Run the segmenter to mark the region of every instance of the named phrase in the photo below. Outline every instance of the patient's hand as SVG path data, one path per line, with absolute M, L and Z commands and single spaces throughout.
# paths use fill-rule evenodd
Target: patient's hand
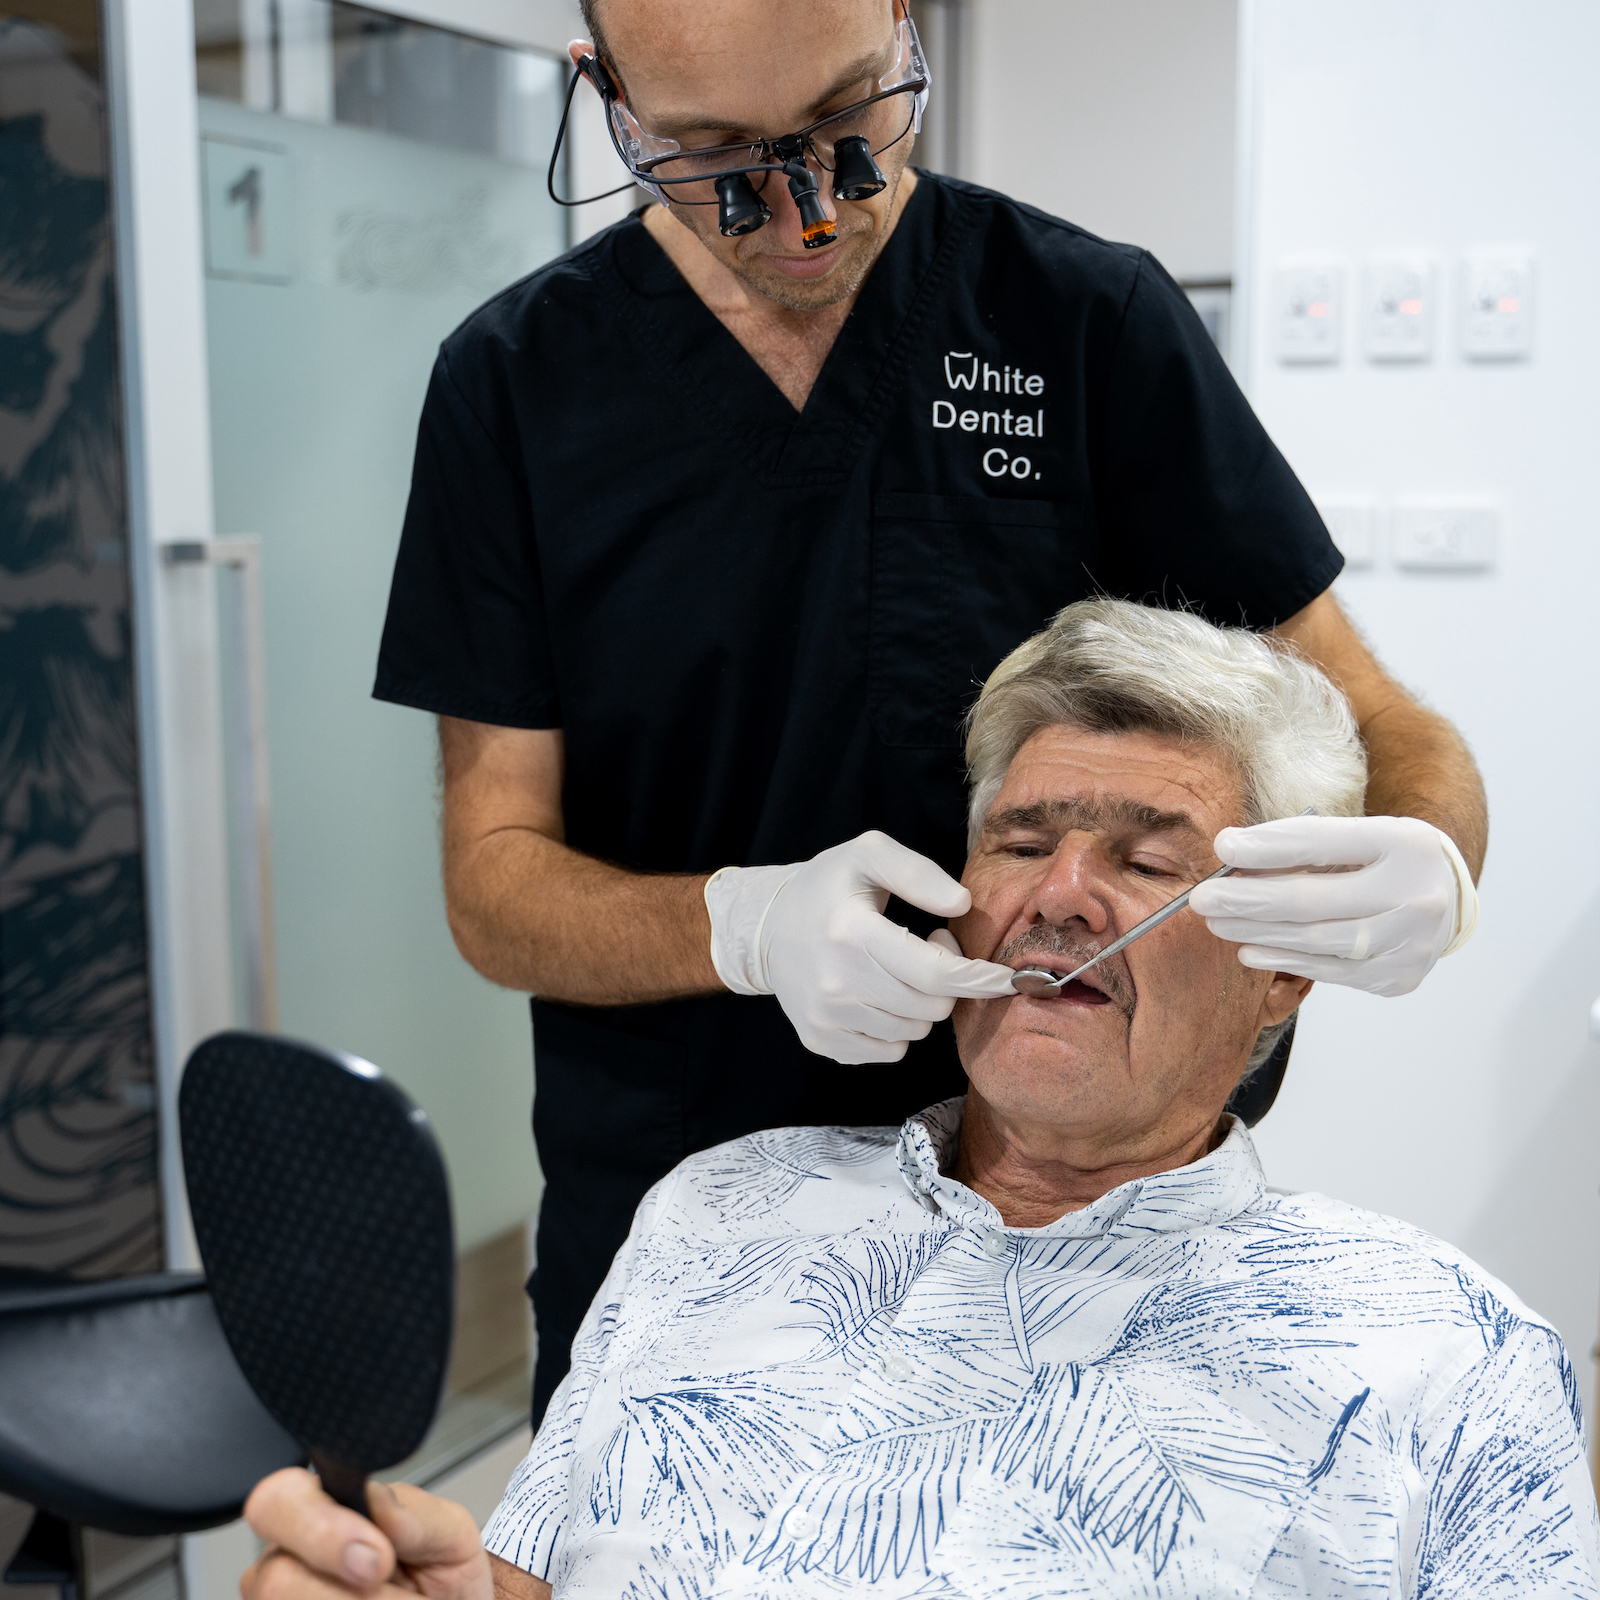
M 486 1553 L 473 1520 L 464 1507 L 407 1485 L 368 1484 L 372 1522 L 332 1501 L 311 1473 L 294 1467 L 275 1473 L 258 1484 L 245 1507 L 246 1519 L 268 1547 L 240 1581 L 242 1600 L 347 1600 L 352 1593 L 372 1598 L 422 1594 L 432 1600 L 550 1600 L 550 1585 Z

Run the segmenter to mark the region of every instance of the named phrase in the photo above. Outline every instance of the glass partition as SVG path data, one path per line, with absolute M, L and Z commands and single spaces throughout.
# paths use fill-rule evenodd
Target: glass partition
M 426 715 L 373 702 L 369 696 L 421 403 L 438 343 L 484 299 L 565 248 L 565 220 L 544 193 L 544 171 L 560 110 L 560 61 L 328 0 L 198 0 L 196 22 L 217 533 L 261 540 L 279 1016 L 281 1030 L 365 1055 L 407 1088 L 432 1117 L 447 1152 L 464 1250 L 523 1220 L 537 1205 L 538 1179 L 528 1122 L 531 1056 L 527 1002 L 480 980 L 456 954 L 446 924 L 439 873 L 434 725 Z

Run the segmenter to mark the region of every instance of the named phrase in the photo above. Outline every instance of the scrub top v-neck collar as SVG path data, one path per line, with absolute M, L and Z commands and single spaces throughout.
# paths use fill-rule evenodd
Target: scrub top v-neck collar
M 733 334 L 703 302 L 644 225 L 642 210 L 617 235 L 614 257 L 619 313 L 633 321 L 646 348 L 687 403 L 681 416 L 662 419 L 664 429 L 684 426 L 693 414 L 716 418 L 716 430 L 771 487 L 843 482 L 865 442 L 880 424 L 885 394 L 904 374 L 912 334 L 948 268 L 966 226 L 961 218 L 940 239 L 935 236 L 935 205 L 926 180 L 920 181 L 845 320 L 800 413 Z

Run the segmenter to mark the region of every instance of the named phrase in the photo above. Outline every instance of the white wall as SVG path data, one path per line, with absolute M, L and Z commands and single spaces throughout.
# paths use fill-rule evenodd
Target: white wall
M 973 0 L 970 120 L 973 177 L 1112 237 L 1148 245 L 1180 277 L 1237 276 L 1235 367 L 1276 439 L 1312 491 L 1327 497 L 1487 496 L 1501 507 L 1501 556 L 1488 574 L 1407 574 L 1383 550 L 1372 569 L 1345 575 L 1337 590 L 1395 672 L 1462 727 L 1484 769 L 1494 818 L 1481 932 L 1414 996 L 1393 1002 L 1324 989 L 1308 1005 L 1288 1084 L 1259 1138 L 1275 1183 L 1318 1188 L 1406 1218 L 1460 1245 L 1557 1324 L 1584 1370 L 1588 1394 L 1600 1283 L 1600 1046 L 1585 1033 L 1587 1006 L 1600 990 L 1600 843 L 1591 824 L 1600 790 L 1600 661 L 1588 612 L 1600 582 L 1597 512 L 1583 496 L 1597 420 L 1589 371 L 1600 363 L 1600 316 L 1582 284 L 1600 265 L 1591 159 L 1600 145 L 1600 111 L 1584 74 L 1600 43 L 1600 10 L 1584 0 L 1243 0 L 1235 26 L 1234 0 Z M 1369 252 L 1431 254 L 1443 294 L 1431 362 L 1382 367 L 1365 360 L 1348 325 L 1337 365 L 1290 368 L 1273 361 L 1264 332 L 1271 266 L 1293 255 L 1343 258 L 1347 293 Z M 1469 365 L 1457 354 L 1458 268 L 1467 249 L 1512 244 L 1535 252 L 1538 277 L 1534 358 L 1521 364 Z M 1229 238 L 1234 196 L 1234 81 L 1238 81 L 1239 226 Z
M 1104 237 L 1146 246 L 1181 279 L 1225 278 L 1231 271 L 1233 243 L 1233 147 L 1236 0 L 975 0 L 969 29 L 975 59 L 969 77 L 969 168 L 964 175 L 1071 220 Z
M 1274 1182 L 1323 1190 L 1409 1219 L 1459 1245 L 1556 1323 L 1581 1364 L 1590 1358 L 1600 1274 L 1600 1048 L 1586 1036 L 1587 1009 L 1600 988 L 1600 838 L 1594 825 L 1600 786 L 1600 662 L 1592 616 L 1600 565 L 1593 473 L 1600 324 L 1591 282 L 1600 265 L 1593 165 L 1600 125 L 1589 66 L 1600 52 L 1600 9 L 1587 0 L 1246 0 L 1240 20 L 1243 63 L 1239 328 L 1249 344 L 1237 366 L 1263 419 L 1313 493 L 1490 496 L 1502 507 L 1502 554 L 1489 573 L 1402 573 L 1389 558 L 1340 580 L 1338 591 L 1394 672 L 1455 721 L 1477 752 L 1494 815 L 1480 932 L 1412 997 L 1391 1001 L 1326 990 L 1308 1004 L 1285 1093 L 1259 1139 Z M 1289 255 L 1332 255 L 1354 269 L 1369 252 L 1401 248 L 1433 255 L 1445 286 L 1432 361 L 1383 368 L 1359 353 L 1347 322 L 1339 364 L 1288 368 L 1273 361 L 1266 336 L 1269 269 Z M 1526 363 L 1467 365 L 1456 351 L 1457 266 L 1469 247 L 1530 246 L 1537 258 L 1536 353 Z

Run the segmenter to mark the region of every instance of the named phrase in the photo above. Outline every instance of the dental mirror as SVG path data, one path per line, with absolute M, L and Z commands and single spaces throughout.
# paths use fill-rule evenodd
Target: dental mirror
M 201 1043 L 188 1060 L 179 1095 L 181 1141 L 191 1213 L 211 1296 L 226 1339 L 248 1383 L 273 1417 L 307 1450 L 326 1490 L 342 1504 L 366 1514 L 365 1478 L 412 1455 L 434 1420 L 447 1372 L 454 1312 L 454 1260 L 449 1192 L 443 1162 L 425 1115 L 370 1063 L 341 1053 L 260 1033 L 226 1032 Z

